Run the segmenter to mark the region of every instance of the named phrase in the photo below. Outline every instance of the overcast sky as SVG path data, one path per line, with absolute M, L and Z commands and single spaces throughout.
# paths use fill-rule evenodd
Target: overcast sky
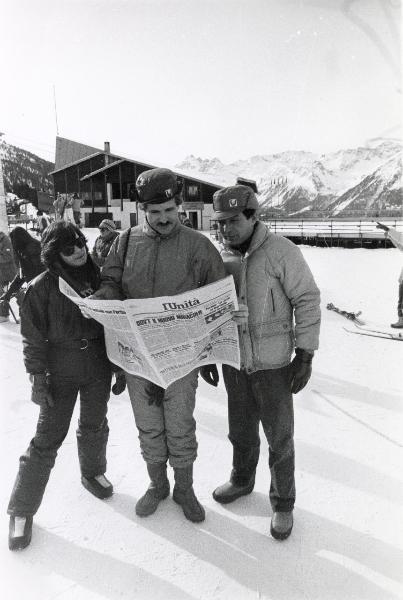
M 380 136 L 402 137 L 400 41 L 401 33 L 401 2 L 397 0 L 15 0 L 0 0 L 0 44 L 1 54 L 0 131 L 6 132 L 5 140 L 54 161 L 56 126 L 54 95 L 56 89 L 58 135 L 97 147 L 110 140 L 112 152 L 160 165 L 171 165 L 191 154 L 208 158 L 217 156 L 226 163 L 258 154 L 269 154 L 286 150 L 307 150 L 321 153 L 364 144 L 369 139 Z

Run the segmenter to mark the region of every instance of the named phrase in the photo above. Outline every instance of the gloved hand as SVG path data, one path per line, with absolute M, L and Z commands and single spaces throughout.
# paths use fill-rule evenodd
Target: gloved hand
M 120 395 L 124 391 L 126 387 L 126 383 L 125 372 L 121 369 L 114 373 L 115 377 L 115 382 L 112 386 L 111 390 L 114 395 Z
M 309 380 L 312 372 L 312 364 L 313 354 L 296 347 L 295 356 L 290 365 L 290 380 L 291 392 L 295 394 L 302 390 L 305 387 Z
M 388 230 L 389 232 L 389 227 L 379 222 L 377 222 L 376 228 L 382 229 L 383 230 L 387 232 Z
M 215 387 L 217 387 L 219 380 L 219 375 L 217 367 L 215 364 L 209 364 L 201 367 L 200 368 L 199 372 L 203 380 L 207 383 Z
M 161 387 L 151 382 L 150 381 L 147 390 L 149 395 L 148 404 L 150 406 L 154 404 L 159 407 L 160 406 L 161 406 L 164 400 L 164 396 L 165 392 L 164 388 Z
M 102 300 L 110 299 L 106 291 L 102 289 L 99 289 L 87 297 L 87 299 Z
M 41 406 L 48 406 L 52 407 L 54 404 L 52 395 L 50 389 L 49 385 L 48 376 L 44 373 L 39 374 L 34 374 L 29 377 L 32 385 L 31 392 L 31 401 Z

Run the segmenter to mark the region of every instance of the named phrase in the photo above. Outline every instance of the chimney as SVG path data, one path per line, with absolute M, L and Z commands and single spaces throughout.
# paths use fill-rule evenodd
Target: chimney
M 106 153 L 105 160 L 105 165 L 109 164 L 110 160 L 109 156 L 110 152 L 110 142 L 106 141 L 104 143 L 104 152 Z

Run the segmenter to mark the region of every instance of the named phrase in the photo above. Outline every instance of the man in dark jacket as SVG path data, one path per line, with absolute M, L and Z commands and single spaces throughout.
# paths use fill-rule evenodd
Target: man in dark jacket
M 9 304 L 12 297 L 16 296 L 18 304 L 22 302 L 23 293 L 22 286 L 30 281 L 39 274 L 44 271 L 45 268 L 41 261 L 41 245 L 39 241 L 33 237 L 21 226 L 16 226 L 10 233 L 10 237 L 13 249 L 14 257 L 18 270 L 8 289 L 0 298 L 0 313 L 8 318 L 10 308 Z
M 178 217 L 178 207 L 181 203 L 180 186 L 174 173 L 170 170 L 157 168 L 142 173 L 138 178 L 136 184 L 140 205 L 145 214 L 145 226 L 138 226 L 123 234 L 114 242 L 102 271 L 101 289 L 92 296 L 99 299 L 148 298 L 174 295 L 196 289 L 220 279 L 225 275 L 222 261 L 217 250 L 206 236 L 181 224 Z M 127 384 L 137 427 L 143 456 L 146 463 L 151 482 L 147 491 L 137 503 L 135 512 L 140 516 L 147 516 L 155 512 L 160 501 L 168 496 L 170 488 L 167 476 L 167 459 L 174 469 L 175 483 L 173 498 L 182 508 L 186 518 L 197 523 L 205 519 L 205 514 L 193 491 L 193 466 L 197 453 L 194 412 L 198 373 L 197 369 L 171 384 L 166 390 L 141 377 L 126 373 Z
M 32 281 L 28 287 L 21 309 L 21 328 L 25 366 L 32 385 L 31 400 L 40 406 L 40 410 L 36 433 L 25 453 L 20 457 L 20 466 L 8 507 L 10 518 L 9 546 L 11 550 L 24 548 L 30 543 L 33 517 L 40 505 L 57 453 L 67 434 L 78 394 L 80 394 L 80 417 L 77 432 L 77 441 L 82 483 L 86 489 L 99 498 L 108 498 L 113 492 L 112 484 L 105 478 L 106 464 L 106 447 L 109 429 L 106 416 L 111 382 L 111 367 L 105 348 L 103 327 L 94 320 L 84 318 L 77 306 L 59 291 L 59 275 L 84 298 L 94 292 L 99 284 L 99 270 L 88 255 L 86 240 L 77 226 L 64 221 L 58 221 L 47 227 L 42 240 L 42 257 L 46 270 Z

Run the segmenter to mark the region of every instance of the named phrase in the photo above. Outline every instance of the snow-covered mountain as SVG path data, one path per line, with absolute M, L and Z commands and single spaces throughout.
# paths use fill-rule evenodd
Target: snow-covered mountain
M 49 193 L 53 193 L 53 182 L 52 177 L 48 175 L 54 168 L 54 164 L 41 158 L 30 152 L 15 146 L 8 144 L 3 140 L 0 143 L 0 155 L 2 162 L 5 191 L 15 194 L 21 198 L 31 199 L 34 194 L 38 191 L 43 191 Z
M 261 206 L 281 215 L 292 215 L 305 212 L 313 213 L 317 212 L 338 215 L 378 209 L 392 213 L 402 211 L 402 196 L 401 161 L 402 143 L 398 140 L 377 138 L 369 142 L 366 146 L 320 155 L 303 151 L 289 151 L 271 155 L 257 155 L 245 160 L 241 160 L 228 164 L 222 163 L 218 158 L 208 159 L 197 158 L 192 155 L 174 167 L 178 171 L 222 185 L 230 185 L 235 183 L 237 176 L 255 180 L 259 191 L 259 199 Z

